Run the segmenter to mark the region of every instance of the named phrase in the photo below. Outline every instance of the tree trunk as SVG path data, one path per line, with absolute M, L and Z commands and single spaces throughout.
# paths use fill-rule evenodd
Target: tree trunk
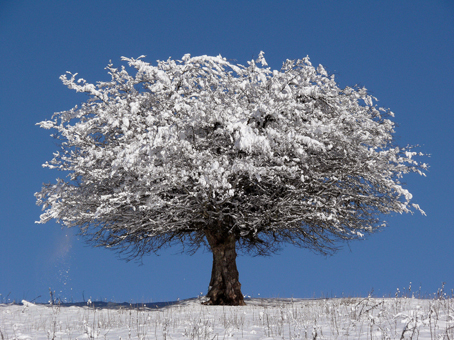
M 241 289 L 241 285 L 239 281 L 239 275 L 236 264 L 236 255 L 235 245 L 236 241 L 234 235 L 226 233 L 215 233 L 211 231 L 206 231 L 205 234 L 213 255 L 213 262 L 211 279 L 207 296 L 210 299 L 204 304 L 211 305 L 245 305 L 244 298 Z

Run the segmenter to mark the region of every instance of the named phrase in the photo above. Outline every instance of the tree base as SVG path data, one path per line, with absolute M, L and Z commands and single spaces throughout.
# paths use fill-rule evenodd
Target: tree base
M 203 302 L 202 305 L 211 306 L 220 306 L 218 305 L 227 306 L 246 306 L 246 302 L 245 304 L 244 300 L 240 302 L 234 303 L 218 303 L 220 302 L 215 303 L 210 300 L 209 301 Z
M 241 295 L 237 297 L 231 298 L 233 297 L 226 297 L 225 295 L 221 294 L 213 298 L 209 297 L 209 300 L 202 303 L 204 305 L 213 305 L 234 306 L 245 306 L 246 304 L 243 295 Z

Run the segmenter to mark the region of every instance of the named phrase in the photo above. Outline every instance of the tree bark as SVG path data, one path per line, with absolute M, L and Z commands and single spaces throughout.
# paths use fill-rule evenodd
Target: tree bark
M 215 233 L 212 231 L 204 231 L 213 255 L 213 260 L 212 273 L 209 288 L 207 295 L 209 299 L 205 304 L 210 305 L 245 305 L 244 298 L 241 289 L 241 285 L 239 281 L 239 275 L 236 264 L 236 260 L 237 254 L 235 248 L 236 241 L 234 234 L 224 233 Z

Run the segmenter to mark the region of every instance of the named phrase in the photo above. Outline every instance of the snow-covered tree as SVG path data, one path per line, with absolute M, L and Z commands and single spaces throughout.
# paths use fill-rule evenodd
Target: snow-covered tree
M 118 69 L 111 64 L 106 67 L 112 80 L 94 85 L 69 73 L 60 78 L 67 87 L 90 96 L 80 107 L 54 114 L 52 119 L 38 123 L 43 128 L 57 130 L 55 136 L 60 142 L 60 149 L 44 167 L 64 171 L 67 179 L 57 179 L 56 184 L 46 184 L 36 197 L 43 210 L 39 224 L 54 219 L 68 227 L 77 227 L 91 244 L 115 249 L 129 258 L 136 258 L 179 242 L 190 254 L 203 246 L 213 253 L 212 275 L 207 295 L 209 304 L 244 305 L 236 262 L 237 251 L 255 255 L 271 254 L 284 242 L 325 254 L 335 252 L 339 241 L 360 239 L 384 226 L 380 218 L 384 213 L 422 211 L 418 205 L 410 203 L 412 196 L 399 182 L 403 174 L 414 172 L 423 175 L 427 166 L 413 159 L 421 153 L 394 145 L 392 111 L 375 106 L 376 99 L 364 88 L 340 87 L 322 66 L 313 67 L 308 58 L 284 61 L 281 70 L 270 70 L 261 51 L 257 60 L 248 62 L 248 66 L 234 65 L 222 57 L 184 55 L 182 60 L 158 61 L 156 67 L 138 58 L 123 58 L 136 73 L 131 76 L 125 67 Z

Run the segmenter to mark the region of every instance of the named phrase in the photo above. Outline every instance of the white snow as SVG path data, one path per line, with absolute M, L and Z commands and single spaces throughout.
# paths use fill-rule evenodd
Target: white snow
M 378 339 L 454 339 L 454 299 L 444 297 L 432 299 L 398 298 L 369 298 L 296 299 L 246 299 L 247 306 L 238 307 L 220 306 L 203 306 L 200 299 L 184 300 L 163 308 L 119 308 L 113 304 L 112 308 L 94 309 L 93 305 L 81 307 L 52 305 L 38 305 L 23 300 L 23 305 L 0 304 L 0 339 L 203 339 Z

